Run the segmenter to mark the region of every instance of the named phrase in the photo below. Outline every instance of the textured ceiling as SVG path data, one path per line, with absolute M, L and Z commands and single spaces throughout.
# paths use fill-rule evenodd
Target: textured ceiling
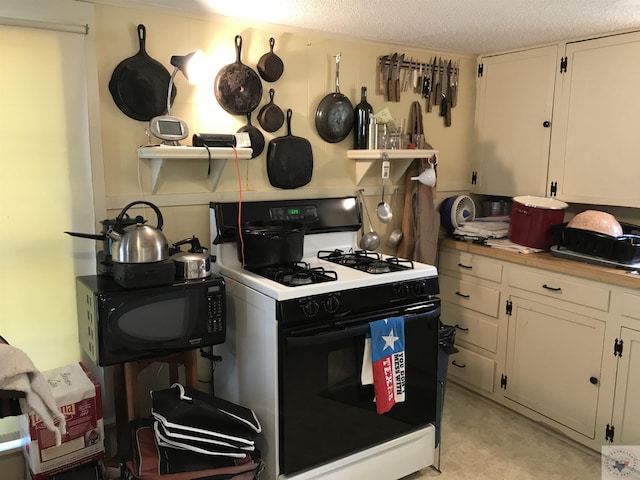
M 614 31 L 640 27 L 640 0 L 92 0 L 98 3 L 106 3 L 122 5 L 150 5 L 199 13 L 206 12 L 255 21 L 285 25 L 359 38 L 472 54 L 489 53 Z

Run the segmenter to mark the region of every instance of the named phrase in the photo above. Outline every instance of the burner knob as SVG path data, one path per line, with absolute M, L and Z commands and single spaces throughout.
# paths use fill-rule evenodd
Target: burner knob
M 396 286 L 396 293 L 397 297 L 402 299 L 407 297 L 409 292 L 409 287 L 405 284 L 400 284 Z
M 319 312 L 320 308 L 319 304 L 314 300 L 310 300 L 310 301 L 302 305 L 302 309 L 304 314 L 309 317 L 313 317 L 314 316 Z
M 330 313 L 334 313 L 338 310 L 340 303 L 338 298 L 334 296 L 329 296 L 331 297 L 328 297 L 325 303 L 325 307 L 326 311 Z
M 425 295 L 427 292 L 427 286 L 426 282 L 422 281 L 417 281 L 414 285 L 413 289 L 415 294 L 419 296 L 421 295 Z

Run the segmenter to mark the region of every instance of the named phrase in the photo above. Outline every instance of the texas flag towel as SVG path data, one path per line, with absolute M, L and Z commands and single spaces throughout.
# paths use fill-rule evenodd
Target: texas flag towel
M 404 317 L 392 317 L 387 319 L 370 322 L 370 336 L 365 337 L 365 346 L 361 378 L 363 384 L 374 384 L 374 389 L 377 413 L 382 414 L 388 412 L 395 403 L 405 401 L 405 363 L 404 340 Z

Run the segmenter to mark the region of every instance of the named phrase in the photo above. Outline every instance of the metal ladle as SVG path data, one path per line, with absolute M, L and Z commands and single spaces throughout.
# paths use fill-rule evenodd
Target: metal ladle
M 389 223 L 393 217 L 393 213 L 390 205 L 386 202 L 384 200 L 385 185 L 386 181 L 389 177 L 390 163 L 388 159 L 388 154 L 385 152 L 383 152 L 382 157 L 382 196 L 380 201 L 377 206 L 377 215 L 380 220 L 384 223 Z
M 377 232 L 373 231 L 371 219 L 361 190 L 359 190 L 359 193 L 362 205 L 366 215 L 369 222 L 369 227 L 370 231 L 363 234 L 360 240 L 359 245 L 361 249 L 366 250 L 374 251 L 379 247 L 380 243 L 380 238 Z M 363 223 L 363 232 L 364 230 L 364 221 Z

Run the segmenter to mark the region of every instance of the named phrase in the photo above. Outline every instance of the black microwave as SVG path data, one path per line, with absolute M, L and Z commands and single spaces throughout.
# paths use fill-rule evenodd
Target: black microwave
M 225 284 L 222 276 L 216 275 L 202 279 L 188 280 L 166 285 L 132 289 L 119 287 L 112 278 L 104 275 L 78 276 L 76 280 L 79 339 L 82 348 L 97 365 L 106 366 L 163 355 L 223 343 L 226 336 L 226 315 Z

